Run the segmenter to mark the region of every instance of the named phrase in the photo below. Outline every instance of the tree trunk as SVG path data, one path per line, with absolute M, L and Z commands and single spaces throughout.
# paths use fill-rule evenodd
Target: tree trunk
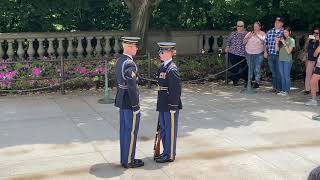
M 146 32 L 148 31 L 149 23 L 152 12 L 154 8 L 158 6 L 160 0 L 124 0 L 127 5 L 129 9 L 131 16 L 131 35 L 133 36 L 137 36 L 141 37 L 141 47 L 142 51 L 146 50 L 144 45 L 145 45 L 147 37 L 146 36 Z

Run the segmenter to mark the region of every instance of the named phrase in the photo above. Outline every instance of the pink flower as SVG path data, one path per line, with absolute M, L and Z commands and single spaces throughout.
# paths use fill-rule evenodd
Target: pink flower
M 32 71 L 32 76 L 35 77 L 40 77 L 41 73 L 41 68 L 33 68 Z
M 0 65 L 0 70 L 6 70 L 8 68 L 4 65 Z
M 6 76 L 6 79 L 11 80 L 13 79 L 16 74 L 16 71 L 12 71 L 8 72 L 5 76 Z
M 83 67 L 76 67 L 75 69 L 75 73 L 76 72 L 80 74 L 87 74 L 87 69 Z
M 105 74 L 105 68 L 101 67 L 97 67 L 99 68 L 96 68 L 95 73 L 98 74 Z
M 6 77 L 4 73 L 0 73 L 0 79 L 5 79 L 5 77 Z

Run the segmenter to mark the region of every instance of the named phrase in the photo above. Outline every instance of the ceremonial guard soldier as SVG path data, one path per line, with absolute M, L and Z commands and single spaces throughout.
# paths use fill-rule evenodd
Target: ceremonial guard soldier
M 115 102 L 115 106 L 119 108 L 120 116 L 120 141 L 121 161 L 121 165 L 125 168 L 135 168 L 140 167 L 144 165 L 143 161 L 139 159 L 135 159 L 136 146 L 137 136 L 139 128 L 140 117 L 139 94 L 137 82 L 138 80 L 138 70 L 137 66 L 133 60 L 133 56 L 135 56 L 138 49 L 137 44 L 140 38 L 136 37 L 122 37 L 123 53 L 118 59 L 116 65 L 116 69 L 115 69 L 117 85 L 117 92 Z
M 172 58 L 176 53 L 175 49 L 176 43 L 168 42 L 159 42 L 158 44 L 160 48 L 159 53 L 160 59 L 162 62 L 160 69 L 158 70 L 157 77 L 159 87 L 158 91 L 157 106 L 156 110 L 159 111 L 160 132 L 163 146 L 163 152 L 159 155 L 154 158 L 157 163 L 173 162 L 175 160 L 176 152 L 176 143 L 178 127 L 179 110 L 182 109 L 181 96 L 181 80 L 178 69 L 174 62 L 173 63 Z

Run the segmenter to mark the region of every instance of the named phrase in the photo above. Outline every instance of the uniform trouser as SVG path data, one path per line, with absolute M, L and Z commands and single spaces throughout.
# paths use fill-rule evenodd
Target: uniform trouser
M 137 136 L 139 128 L 140 118 L 141 115 L 140 112 L 136 114 L 131 110 L 124 109 L 120 109 L 120 142 L 121 160 L 121 164 L 126 165 L 131 162 L 135 159 L 135 155 Z
M 161 129 L 161 135 L 163 147 L 163 152 L 164 156 L 169 158 L 173 160 L 175 159 L 176 151 L 176 142 L 178 129 L 178 125 L 179 111 L 174 112 L 176 113 L 170 112 L 159 112 L 160 125 Z

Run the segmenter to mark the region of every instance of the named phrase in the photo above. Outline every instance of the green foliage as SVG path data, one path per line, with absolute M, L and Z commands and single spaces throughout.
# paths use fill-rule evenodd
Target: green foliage
M 280 15 L 285 17 L 286 24 L 292 26 L 294 30 L 308 30 L 315 26 L 320 26 L 320 14 L 318 8 L 320 4 L 320 0 L 310 0 L 306 1 L 298 0 L 162 0 L 159 5 L 153 12 L 150 21 L 150 28 L 156 30 L 208 30 L 212 29 L 227 30 L 231 30 L 234 26 L 236 21 L 241 19 L 247 24 L 251 24 L 257 20 L 262 22 L 266 28 L 270 28 L 273 24 L 274 17 Z M 65 31 L 75 31 L 80 30 L 84 31 L 107 30 L 130 30 L 130 14 L 128 8 L 123 0 L 19 0 L 0 0 L 0 32 L 32 32 Z
M 45 1 L 41 0 L 1 0 L 0 7 L 0 32 L 39 32 L 56 31 L 95 30 L 116 30 L 127 29 L 130 25 L 130 20 L 129 13 L 123 1 L 113 0 L 109 1 L 105 0 L 48 0 Z

